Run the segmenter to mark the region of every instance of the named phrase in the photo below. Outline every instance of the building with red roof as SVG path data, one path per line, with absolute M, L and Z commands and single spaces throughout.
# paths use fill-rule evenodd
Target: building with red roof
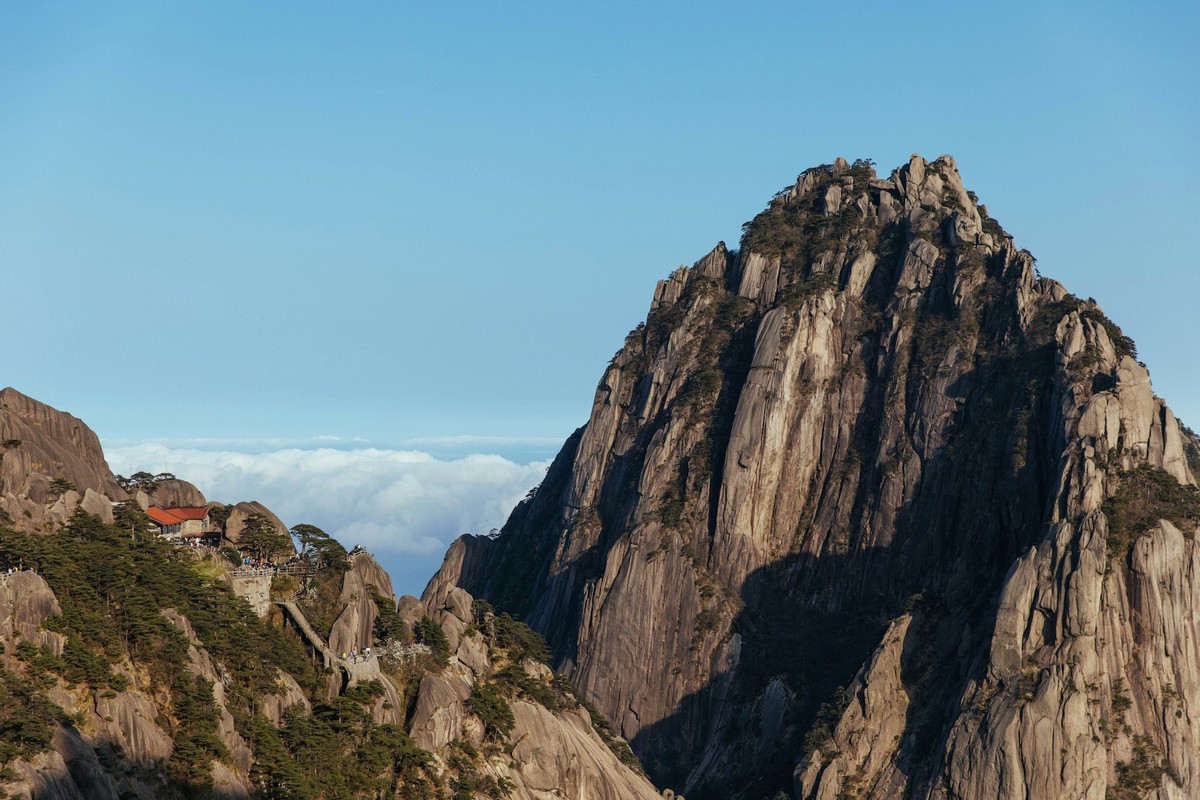
M 189 507 L 167 508 L 152 506 L 147 509 L 147 515 L 152 522 L 159 527 L 161 535 L 172 538 L 180 538 L 197 539 L 213 533 L 210 516 L 212 510 L 208 507 Z

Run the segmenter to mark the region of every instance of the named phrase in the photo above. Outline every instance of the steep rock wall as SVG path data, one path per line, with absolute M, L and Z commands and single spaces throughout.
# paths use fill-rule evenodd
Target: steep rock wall
M 1130 783 L 1127 766 L 1164 756 L 1186 792 L 1198 759 L 1189 738 L 1154 714 L 1186 700 L 1192 633 L 1178 628 L 1190 600 L 1149 589 L 1144 574 L 1191 592 L 1189 535 L 1173 539 L 1167 529 L 1133 545 L 1128 558 L 1095 562 L 1106 541 L 1101 505 L 1141 463 L 1180 486 L 1194 483 L 1186 458 L 1189 440 L 1152 389 L 1128 342 L 1097 308 L 1036 274 L 1033 263 L 963 187 L 953 160 L 915 158 L 883 181 L 866 164 L 842 162 L 806 172 L 750 224 L 737 253 L 722 246 L 659 284 L 646 323 L 631 333 L 600 381 L 588 424 L 569 440 L 535 495 L 516 509 L 497 540 L 466 536 L 453 546 L 425 596 L 456 584 L 521 616 L 549 639 L 564 671 L 619 726 L 660 784 L 685 787 L 689 797 L 772 797 L 777 791 L 824 797 L 861 789 L 877 796 L 1040 797 L 1042 791 L 1091 792 Z M 1111 627 L 1084 673 L 1064 631 L 1098 630 Z M 1131 688 L 1123 728 L 1105 738 L 1097 730 L 1113 713 L 1114 681 Z M 1044 715 L 1025 697 L 1034 663 L 1048 673 Z M 988 709 L 1007 698 L 1024 713 L 1003 724 Z M 1092 686 L 1090 702 L 1064 699 L 1078 685 Z M 1137 619 L 1148 608 L 1134 633 L 1119 634 L 1120 622 Z M 892 740 L 869 740 L 900 724 Z M 1180 548 L 1180 561 L 1158 552 Z

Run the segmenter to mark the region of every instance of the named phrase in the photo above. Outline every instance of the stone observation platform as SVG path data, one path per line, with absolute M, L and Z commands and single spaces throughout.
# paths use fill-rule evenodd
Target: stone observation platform
M 292 600 L 275 600 L 274 602 L 281 607 L 315 651 L 321 654 L 326 668 L 338 667 L 344 672 L 350 685 L 363 680 L 379 679 L 381 672 L 377 655 L 361 656 L 353 660 L 342 658 L 328 647 L 312 627 L 303 613 Z
M 240 566 L 229 570 L 227 574 L 231 577 L 243 577 L 269 575 L 312 575 L 319 569 L 319 565 L 311 565 L 303 563 L 289 563 L 291 564 L 276 565 L 261 567 Z

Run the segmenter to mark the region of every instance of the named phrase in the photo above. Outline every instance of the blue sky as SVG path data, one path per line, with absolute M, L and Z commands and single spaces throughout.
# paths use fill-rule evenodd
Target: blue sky
M 966 182 L 1048 274 L 1081 296 L 1093 296 L 1136 341 L 1160 392 L 1184 420 L 1200 425 L 1200 377 L 1194 353 L 1200 172 L 1193 153 L 1200 129 L 1200 11 L 1193 3 L 921 3 L 564 4 L 222 3 L 9 3 L 0 8 L 0 270 L 8 335 L 0 349 L 0 381 L 79 416 L 129 458 L 150 457 L 146 446 L 227 454 L 374 448 L 422 452 L 460 466 L 471 453 L 501 454 L 510 465 L 504 497 L 586 417 L 599 371 L 647 309 L 655 280 L 727 240 L 800 170 L 838 156 L 874 158 L 885 173 L 914 153 L 955 155 Z M 462 519 L 448 517 L 397 540 L 447 542 Z M 405 568 L 417 573 L 436 560 L 431 549 Z M 330 517 L 334 529 L 358 522 Z

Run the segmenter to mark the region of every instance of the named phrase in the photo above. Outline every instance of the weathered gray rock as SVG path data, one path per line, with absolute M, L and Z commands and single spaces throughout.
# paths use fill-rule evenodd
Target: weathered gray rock
M 418 744 L 424 749 L 436 752 L 443 749 L 453 740 L 462 736 L 464 722 L 469 715 L 463 703 L 470 696 L 474 682 L 474 677 L 470 670 L 463 667 L 451 667 L 441 672 L 427 674 L 422 678 L 410 724 L 410 733 Z
M 105 697 L 103 692 L 98 692 L 95 701 L 95 713 L 98 730 L 95 738 L 108 742 L 119 744 L 123 758 L 128 762 L 144 768 L 151 768 L 168 759 L 174 748 L 173 740 L 156 722 L 162 711 L 150 698 L 138 691 L 123 691 L 110 698 Z
M 79 506 L 84 511 L 100 518 L 104 522 L 110 524 L 114 521 L 113 502 L 107 497 L 88 487 L 85 491 Z
M 455 652 L 455 657 L 463 664 L 470 669 L 476 678 L 486 676 L 490 668 L 490 662 L 487 644 L 481 634 L 461 636 L 458 647 Z
M 54 593 L 42 577 L 31 570 L 22 570 L 5 574 L 0 571 L 0 641 L 4 646 L 4 652 L 0 656 L 0 663 L 10 670 L 15 668 L 15 645 L 20 641 L 30 641 L 42 646 L 47 646 L 55 653 L 61 655 L 65 639 L 62 635 L 54 632 L 41 630 L 41 625 L 51 617 L 61 615 L 61 609 Z
M 1 784 L 9 797 L 15 800 L 84 800 L 72 778 L 66 762 L 61 754 L 56 749 L 40 754 L 30 761 L 19 759 L 6 765 L 13 777 Z M 102 797 L 97 800 L 107 800 Z
M 446 585 L 426 599 L 425 605 L 429 617 L 442 628 L 447 637 L 451 650 L 457 652 L 469 625 L 475 620 L 472 609 L 473 598 L 461 588 Z
M 649 782 L 623 765 L 596 734 L 584 710 L 554 714 L 536 704 L 520 701 L 511 704 L 515 721 L 512 737 L 512 768 L 495 770 L 515 784 L 515 797 L 534 799 L 567 795 L 605 800 L 656 800 L 661 796 Z
M 100 763 L 95 749 L 76 729 L 60 727 L 56 731 L 53 742 L 54 750 L 61 755 L 67 769 L 67 776 L 55 776 L 55 782 L 68 791 L 67 777 L 81 798 L 101 800 L 118 800 L 121 795 L 121 788 L 118 783 Z
M 177 507 L 200 507 L 205 506 L 207 502 L 203 494 L 196 486 L 185 480 L 175 479 L 159 481 L 152 497 L 154 505 L 170 508 Z
M 806 754 L 796 769 L 796 793 L 799 797 L 835 800 L 842 791 L 852 785 L 860 789 L 868 787 L 870 797 L 893 797 L 903 792 L 906 784 L 905 776 L 898 772 L 894 754 L 906 730 L 909 699 L 901 673 L 904 645 L 912 618 L 906 614 L 893 622 L 870 661 L 847 690 L 850 701 L 833 731 L 828 746 Z
M 0 390 L 0 466 L 0 494 L 26 495 L 39 505 L 51 500 L 50 481 L 56 478 L 66 478 L 81 492 L 89 489 L 113 499 L 125 499 L 125 493 L 118 485 L 105 460 L 97 436 L 79 419 L 26 396 L 11 387 Z
M 240 541 L 240 537 L 246 521 L 251 515 L 258 515 L 267 519 L 281 535 L 289 536 L 289 529 L 271 510 L 261 503 L 256 501 L 238 502 L 232 506 L 226 524 L 224 535 L 224 539 L 235 545 Z
M 659 798 L 659 793 L 645 778 L 622 763 L 595 730 L 588 714 L 582 707 L 564 707 L 552 712 L 541 705 L 515 697 L 509 704 L 515 721 L 503 756 L 492 756 L 483 763 L 485 773 L 509 782 L 514 799 L 541 800 L 556 797 L 617 798 Z M 480 631 L 464 636 L 458 627 L 473 619 L 473 598 L 461 588 L 448 587 L 429 599 L 421 612 L 440 620 L 448 639 L 459 640 L 450 666 L 422 677 L 410 723 L 410 732 L 417 744 L 446 760 L 451 742 L 458 740 L 481 746 L 485 730 L 466 702 L 476 688 L 497 678 L 488 645 Z M 527 659 L 521 667 L 530 680 L 549 682 L 553 675 L 547 666 Z
M 335 621 L 329 636 L 329 646 L 335 652 L 360 651 L 372 643 L 374 626 L 378 611 L 373 597 L 377 594 L 392 603 L 396 602 L 389 577 L 369 553 L 359 552 L 350 559 L 350 569 L 344 574 L 340 601 L 343 605 L 343 610 Z

